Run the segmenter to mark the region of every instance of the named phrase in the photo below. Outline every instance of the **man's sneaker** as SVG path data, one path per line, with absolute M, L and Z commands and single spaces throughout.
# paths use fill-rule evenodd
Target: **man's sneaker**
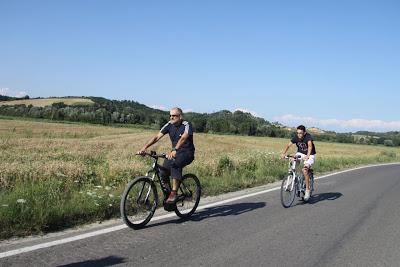
M 310 197 L 310 190 L 307 189 L 305 192 L 304 199 L 306 201 L 308 201 Z
M 176 202 L 177 200 L 177 196 L 176 191 L 171 191 L 171 192 L 167 200 L 166 201 L 167 204 L 172 204 Z

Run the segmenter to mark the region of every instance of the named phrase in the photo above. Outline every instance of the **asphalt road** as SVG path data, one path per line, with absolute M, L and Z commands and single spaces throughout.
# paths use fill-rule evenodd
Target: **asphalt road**
M 338 174 L 316 181 L 316 191 L 309 205 L 296 201 L 293 207 L 286 209 L 281 206 L 278 190 L 243 199 L 215 207 L 207 208 L 196 213 L 190 221 L 183 222 L 174 217 L 150 223 L 147 228 L 137 231 L 125 229 L 61 245 L 45 248 L 0 259 L 0 266 L 189 266 L 354 266 L 400 266 L 400 164 L 366 168 Z

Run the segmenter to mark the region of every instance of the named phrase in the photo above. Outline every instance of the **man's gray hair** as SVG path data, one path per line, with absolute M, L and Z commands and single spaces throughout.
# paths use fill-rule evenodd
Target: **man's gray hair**
M 182 109 L 178 107 L 175 107 L 170 110 L 177 110 L 181 116 L 182 114 L 183 116 L 183 112 Z

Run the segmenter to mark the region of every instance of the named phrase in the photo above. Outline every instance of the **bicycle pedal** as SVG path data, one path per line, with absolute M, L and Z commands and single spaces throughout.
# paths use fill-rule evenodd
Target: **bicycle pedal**
M 174 211 L 176 206 L 176 204 L 171 203 L 167 203 L 165 201 L 163 206 L 165 211 L 170 212 Z
M 177 202 L 185 200 L 186 196 L 184 195 L 178 195 L 177 198 Z

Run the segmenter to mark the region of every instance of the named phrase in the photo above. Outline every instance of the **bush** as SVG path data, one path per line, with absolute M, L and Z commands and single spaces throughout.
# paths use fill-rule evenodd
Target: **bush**
M 387 146 L 393 147 L 394 145 L 394 144 L 392 140 L 384 140 L 384 145 Z
M 234 168 L 234 164 L 232 160 L 231 160 L 226 154 L 219 159 L 217 167 L 218 171 L 218 173 L 222 173 L 222 172 L 227 170 L 232 169 Z

